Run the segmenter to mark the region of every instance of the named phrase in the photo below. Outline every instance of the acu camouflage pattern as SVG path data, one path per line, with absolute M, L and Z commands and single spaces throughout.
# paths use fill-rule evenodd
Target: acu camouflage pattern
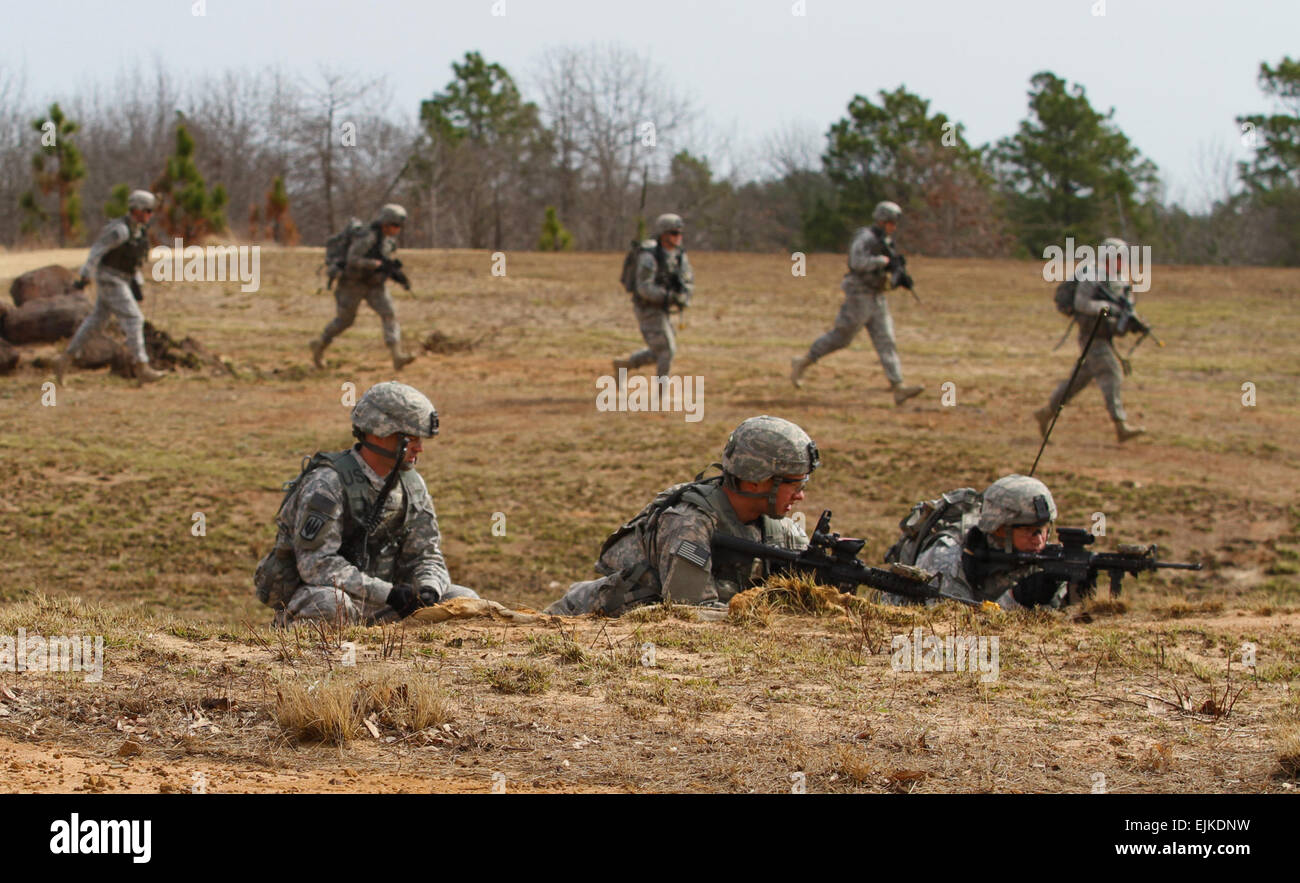
M 1131 287 L 1120 280 L 1089 281 L 1081 280 L 1076 286 L 1074 306 L 1079 332 L 1078 341 L 1081 351 L 1086 345 L 1102 308 L 1110 308 L 1112 314 L 1101 320 L 1095 338 L 1086 353 L 1072 386 L 1067 378 L 1059 383 L 1050 397 L 1048 408 L 1054 412 L 1072 399 L 1092 382 L 1096 382 L 1102 394 L 1107 410 L 1113 421 L 1120 423 L 1126 422 L 1127 417 L 1122 398 L 1123 372 L 1121 362 L 1114 348 L 1113 339 L 1121 335 L 1117 333 L 1118 321 L 1114 314 L 1114 304 L 1098 298 L 1098 292 L 1103 289 L 1116 298 L 1134 303 Z
M 632 607 L 659 602 L 669 596 L 674 603 L 720 607 L 726 604 L 736 593 L 762 581 L 769 573 L 769 564 L 729 550 L 712 550 L 712 537 L 719 533 L 799 551 L 808 545 L 807 535 L 790 518 L 775 519 L 764 516 L 751 525 L 740 522 L 717 478 L 673 486 L 657 496 L 655 500 L 609 538 L 595 567 L 603 578 L 574 584 L 566 595 L 547 609 L 548 614 L 575 615 L 601 610 L 615 616 Z M 675 498 L 676 502 L 663 508 L 656 508 Z
M 348 250 L 343 271 L 334 292 L 336 301 L 336 316 L 322 332 L 321 340 L 326 345 L 354 323 L 359 305 L 364 300 L 382 319 L 384 341 L 391 347 L 400 342 L 400 328 L 392 298 L 385 285 L 387 277 L 380 271 L 382 259 L 391 259 L 397 250 L 396 238 L 383 236 L 378 220 L 354 238 Z
M 386 602 L 393 584 L 406 584 L 432 598 L 445 599 L 453 589 L 441 550 L 436 514 L 424 480 L 414 469 L 404 469 L 385 502 L 378 525 L 369 538 L 365 568 L 358 567 L 361 507 L 368 511 L 377 499 L 385 478 L 367 465 L 355 449 L 326 455 L 332 466 L 315 457 L 316 466 L 300 476 L 277 516 L 276 545 L 258 567 L 259 598 L 281 611 L 278 620 L 325 619 L 352 622 L 383 622 L 400 618 Z M 276 567 L 297 577 L 296 584 L 263 572 Z
M 351 413 L 351 424 L 361 430 L 379 437 L 384 437 L 399 433 L 414 437 L 434 437 L 438 431 L 437 409 L 424 394 L 409 385 L 394 381 L 387 381 L 372 386 L 355 405 Z
M 835 351 L 848 347 L 861 329 L 866 327 L 883 369 L 892 386 L 902 385 L 903 375 L 894 335 L 894 328 L 885 293 L 888 280 L 887 266 L 889 258 L 885 251 L 892 246 L 892 239 L 877 226 L 860 228 L 853 238 L 848 257 L 849 271 L 840 284 L 846 296 L 832 328 L 812 343 L 807 355 L 810 364 Z
M 114 316 L 125 335 L 127 345 L 136 363 L 146 364 L 148 360 L 143 338 L 144 317 L 129 287 L 131 279 L 143 286 L 143 278 L 139 269 L 149 252 L 147 225 L 135 223 L 128 215 L 108 221 L 93 245 L 80 271 L 82 278 L 95 278 L 97 294 L 94 309 L 83 321 L 69 344 L 67 352 L 74 356 L 79 353 L 86 340 Z
M 745 481 L 762 482 L 774 476 L 810 474 L 820 465 L 819 455 L 812 439 L 801 427 L 787 420 L 767 415 L 762 415 L 744 420 L 731 434 L 723 453 L 722 466 L 725 472 Z
M 685 307 L 693 296 L 694 286 L 693 270 L 685 251 L 679 248 L 665 251 L 665 269 L 660 271 L 655 255 L 657 240 L 649 239 L 644 241 L 637 259 L 636 276 L 636 293 L 632 296 L 634 310 L 646 347 L 629 356 L 628 361 L 633 368 L 655 362 L 657 376 L 666 377 L 670 375 L 671 364 L 676 352 L 675 336 L 669 317 L 669 308 L 674 305 Z M 675 274 L 682 280 L 684 291 L 678 295 L 668 290 L 667 281 L 669 274 Z
M 1012 474 L 998 479 L 984 491 L 978 525 L 982 532 L 991 533 L 1004 526 L 1029 526 L 1057 520 L 1057 508 L 1048 486 L 1038 479 L 1018 474 Z

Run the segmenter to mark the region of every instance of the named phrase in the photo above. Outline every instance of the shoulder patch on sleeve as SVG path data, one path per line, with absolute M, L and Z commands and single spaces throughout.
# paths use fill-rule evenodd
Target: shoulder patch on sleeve
M 331 517 L 337 516 L 341 511 L 341 504 L 323 492 L 317 491 L 306 501 L 306 509 L 312 512 Z
M 310 511 L 300 530 L 300 536 L 305 540 L 310 541 L 315 539 L 326 522 L 326 518 L 315 511 Z
M 694 542 L 689 540 L 682 540 L 674 550 L 674 554 L 702 568 L 707 569 L 711 553 L 710 549 Z

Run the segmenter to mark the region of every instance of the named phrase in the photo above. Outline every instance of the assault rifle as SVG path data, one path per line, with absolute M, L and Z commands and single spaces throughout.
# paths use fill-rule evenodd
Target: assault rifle
M 657 272 L 655 282 L 669 292 L 669 297 L 664 304 L 665 312 L 671 312 L 674 305 L 679 313 L 685 309 L 688 304 L 685 284 L 680 275 L 680 260 L 678 272 L 671 272 L 666 269 L 667 261 L 667 256 L 661 244 L 656 241 L 655 256 Z M 681 247 L 680 252 L 684 259 L 685 249 Z
M 853 594 L 859 585 L 921 601 L 933 599 L 951 600 L 974 607 L 980 606 L 980 602 L 946 593 L 938 585 L 934 576 L 924 580 L 925 571 L 915 570 L 916 576 L 903 575 L 892 570 L 871 567 L 856 559 L 866 541 L 861 539 L 845 538 L 830 531 L 831 510 L 825 510 L 821 515 L 806 549 L 801 551 L 791 550 L 715 533 L 712 540 L 713 546 L 738 552 L 775 563 L 776 573 L 805 573 L 818 584 L 836 587 L 841 593 Z
M 1087 551 L 1086 547 L 1095 541 L 1095 536 L 1084 528 L 1057 528 L 1060 544 L 1048 544 L 1041 553 L 1009 552 L 989 548 L 977 553 L 977 562 L 1036 566 L 1049 576 L 1068 581 L 1071 602 L 1079 595 L 1091 596 L 1095 591 L 1099 574 L 1104 571 L 1109 575 L 1111 597 L 1119 597 L 1125 573 L 1136 577 L 1140 572 L 1161 569 L 1202 570 L 1202 563 L 1178 563 L 1158 560 L 1158 545 L 1143 546 L 1121 543 L 1115 553 L 1099 553 Z
M 1115 306 L 1116 324 L 1116 333 L 1122 335 L 1131 330 L 1138 332 L 1141 336 L 1130 351 L 1130 355 L 1145 338 L 1150 336 L 1157 345 L 1163 348 L 1165 344 L 1160 338 L 1155 335 L 1150 325 L 1138 316 L 1133 303 L 1128 298 L 1116 296 L 1106 286 L 1098 284 L 1095 288 L 1095 297 Z
M 400 259 L 390 258 L 380 258 L 381 265 L 379 269 L 386 277 L 391 279 L 396 282 L 409 292 L 411 288 L 410 282 L 403 270 Z
M 891 259 L 886 268 L 890 275 L 890 287 L 907 289 L 920 306 L 922 302 L 914 289 L 912 277 L 906 272 L 906 257 L 888 244 L 884 244 L 885 254 Z

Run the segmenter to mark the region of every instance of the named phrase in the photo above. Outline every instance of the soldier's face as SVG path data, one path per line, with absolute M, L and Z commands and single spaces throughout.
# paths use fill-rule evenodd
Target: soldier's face
M 420 436 L 409 437 L 402 468 L 407 469 L 414 467 L 423 448 L 423 441 Z M 399 447 L 401 435 L 397 433 L 383 437 L 370 436 L 370 441 L 374 444 L 395 455 Z
M 153 209 L 135 209 L 130 211 L 130 215 L 135 222 L 141 224 L 147 224 L 150 220 L 153 214 Z
M 1036 526 L 1016 526 L 1012 528 L 1012 543 L 1016 551 L 1032 553 L 1040 553 L 1045 547 L 1050 530 L 1050 523 Z
M 897 228 L 897 221 L 884 221 L 881 226 L 886 235 L 893 235 Z
M 682 231 L 668 231 L 663 234 L 661 238 L 662 243 L 665 248 L 677 248 L 681 246 L 684 237 Z
M 802 501 L 805 497 L 804 489 L 809 479 L 807 474 L 784 476 L 780 479 L 775 508 L 776 517 L 785 517 L 796 503 Z M 769 481 L 777 481 L 776 478 Z
M 397 237 L 401 230 L 401 225 L 395 224 L 382 224 L 382 232 L 385 237 L 392 238 Z

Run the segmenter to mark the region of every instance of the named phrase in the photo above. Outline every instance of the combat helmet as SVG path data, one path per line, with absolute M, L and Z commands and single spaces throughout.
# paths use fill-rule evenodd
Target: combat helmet
M 657 239 L 664 234 L 671 231 L 680 231 L 684 229 L 684 222 L 680 215 L 672 213 L 667 213 L 659 216 L 656 220 L 653 229 L 653 237 Z
M 794 474 L 811 474 L 820 464 L 819 452 L 811 437 L 799 426 L 785 419 L 763 415 L 746 419 L 731 433 L 723 453 L 722 463 L 724 486 L 741 496 L 764 498 L 768 499 L 768 516 L 775 517 L 776 496 L 781 482 L 774 483 L 769 493 L 740 492 L 737 481 L 763 482 L 772 477 Z
M 875 206 L 872 216 L 873 220 L 878 223 L 882 223 L 891 221 L 898 222 L 902 216 L 902 209 L 897 203 L 890 201 L 882 201 Z
M 378 383 L 369 389 L 356 404 L 351 413 L 354 436 L 367 448 L 391 459 L 394 453 L 365 441 L 366 433 L 383 438 L 397 433 L 415 437 L 433 437 L 439 433 L 439 420 L 436 408 L 426 396 L 411 386 L 395 381 Z
M 151 192 L 144 190 L 135 190 L 130 193 L 127 199 L 127 207 L 129 211 L 139 210 L 143 209 L 152 211 L 155 210 L 157 201 L 155 196 Z
M 385 205 L 380 209 L 377 220 L 382 225 L 394 224 L 399 226 L 404 225 L 407 219 L 407 212 L 401 205 L 393 203 Z
M 1035 478 L 1012 473 L 992 483 L 984 492 L 981 512 L 978 524 L 979 529 L 988 535 L 1005 526 L 1031 526 L 1056 521 L 1057 509 L 1051 492 L 1043 482 Z

